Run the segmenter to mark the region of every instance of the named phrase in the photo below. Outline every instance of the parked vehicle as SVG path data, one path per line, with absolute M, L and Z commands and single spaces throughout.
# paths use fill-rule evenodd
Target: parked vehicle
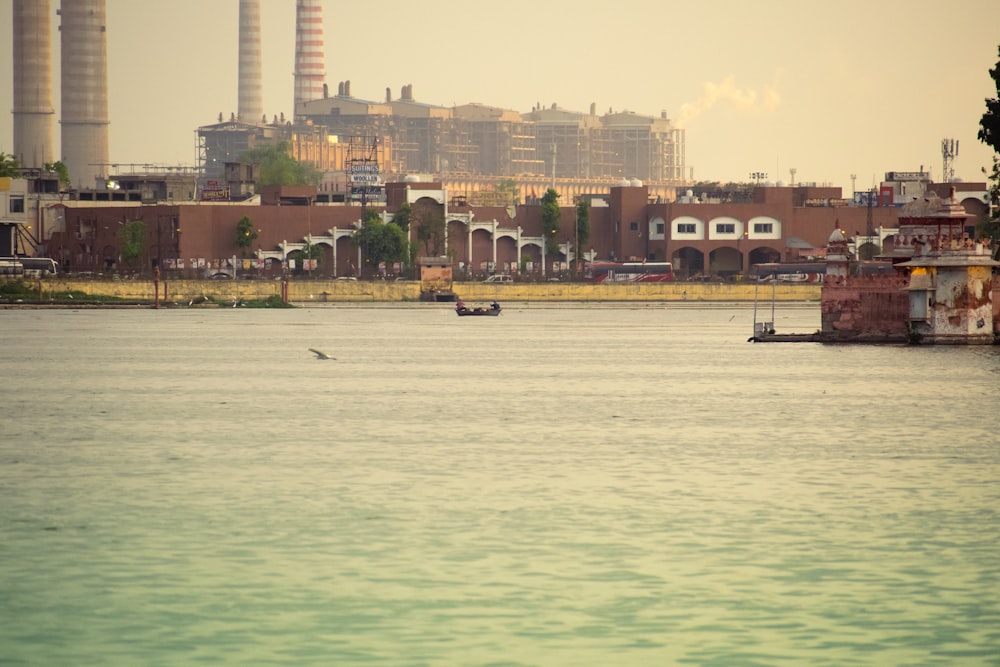
M 487 277 L 484 282 L 488 283 L 492 283 L 509 284 L 513 282 L 512 276 L 505 274 L 495 274 Z

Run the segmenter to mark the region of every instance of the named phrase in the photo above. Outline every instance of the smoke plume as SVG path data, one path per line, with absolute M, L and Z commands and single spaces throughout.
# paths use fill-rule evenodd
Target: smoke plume
M 770 111 L 780 105 L 780 97 L 776 89 L 773 85 L 765 87 L 762 92 L 751 89 L 742 89 L 736 86 L 735 77 L 730 74 L 719 83 L 707 82 L 703 84 L 703 94 L 693 102 L 683 104 L 680 109 L 676 121 L 677 127 L 683 127 L 690 121 L 721 102 L 727 102 L 738 109 L 748 111 Z

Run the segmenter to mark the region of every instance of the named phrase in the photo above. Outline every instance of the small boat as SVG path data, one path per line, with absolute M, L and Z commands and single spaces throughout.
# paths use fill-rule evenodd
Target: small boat
M 498 316 L 502 310 L 499 304 L 495 301 L 488 307 L 482 306 L 468 307 L 460 299 L 456 304 L 456 312 L 458 316 Z

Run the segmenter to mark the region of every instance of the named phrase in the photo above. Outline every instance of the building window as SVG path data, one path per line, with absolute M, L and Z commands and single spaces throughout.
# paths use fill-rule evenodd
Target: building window
M 754 232 L 761 234 L 769 234 L 773 233 L 773 223 L 754 223 Z
M 681 223 L 677 225 L 677 232 L 680 234 L 696 234 L 696 225 L 693 223 Z
M 663 235 L 665 230 L 664 227 L 664 223 L 657 223 L 656 228 L 656 233 L 659 235 Z
M 630 222 L 630 231 L 633 232 L 638 232 L 639 230 L 639 226 L 638 222 Z
M 11 195 L 9 202 L 9 213 L 25 213 L 24 201 L 24 197 L 20 195 Z
M 721 234 L 735 234 L 735 224 L 731 223 L 717 223 L 716 228 L 716 233 Z

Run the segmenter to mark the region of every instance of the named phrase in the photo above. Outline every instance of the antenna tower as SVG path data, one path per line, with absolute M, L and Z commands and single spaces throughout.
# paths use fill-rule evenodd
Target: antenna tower
M 954 160 L 957 156 L 959 151 L 959 141 L 954 139 L 943 139 L 941 149 L 943 161 L 943 176 L 944 182 L 948 183 L 953 182 L 955 178 L 954 167 Z

